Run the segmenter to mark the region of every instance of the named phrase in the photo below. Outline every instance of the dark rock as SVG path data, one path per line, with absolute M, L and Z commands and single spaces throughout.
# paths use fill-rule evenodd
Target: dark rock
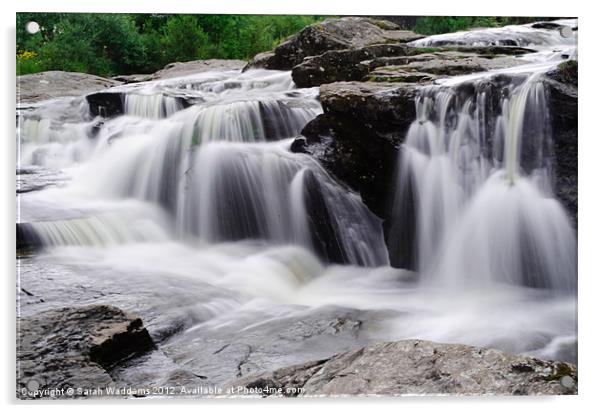
M 35 230 L 32 228 L 31 224 L 25 223 L 16 223 L 16 251 L 17 255 L 24 255 L 28 254 L 37 250 L 43 246 L 42 241 L 39 237 Z
M 331 174 L 354 190 L 360 193 L 364 202 L 375 213 L 386 220 L 390 214 L 388 205 L 392 181 L 398 157 L 398 148 L 405 136 L 408 127 L 415 118 L 415 107 L 414 98 L 417 87 L 411 84 L 397 84 L 366 82 L 340 82 L 320 86 L 320 99 L 325 112 L 307 124 L 301 133 L 307 140 L 296 140 L 291 148 L 295 151 L 308 153 L 315 157 Z
M 319 55 L 330 50 L 354 49 L 376 44 L 391 43 L 404 43 L 424 37 L 410 31 L 400 30 L 398 26 L 393 23 L 364 17 L 345 17 L 329 19 L 308 26 L 276 47 L 273 54 L 261 53 L 251 60 L 243 70 L 247 70 L 251 68 L 261 68 L 281 70 L 289 70 L 303 61 L 305 57 Z
M 139 318 L 128 315 L 115 307 L 100 305 L 60 309 L 47 311 L 17 320 L 17 395 L 21 398 L 43 398 L 54 397 L 49 394 L 35 395 L 27 391 L 50 389 L 63 389 L 56 397 L 75 397 L 79 395 L 64 393 L 69 388 L 94 389 L 114 386 L 108 370 L 117 362 L 146 352 L 154 348 L 154 344 Z
M 328 207 L 324 199 L 320 181 L 315 176 L 313 172 L 308 170 L 305 176 L 305 195 L 308 220 L 311 235 L 315 250 L 327 262 L 344 264 L 349 262 L 349 260 L 339 243 L 338 237 L 329 214 Z
M 99 92 L 85 96 L 89 106 L 90 113 L 93 117 L 98 116 L 108 118 L 119 116 L 125 114 L 125 93 L 118 91 L 112 91 L 108 92 Z M 186 108 L 194 104 L 194 98 L 189 99 L 182 96 L 173 96 L 179 103 L 181 108 Z
M 122 115 L 124 112 L 124 103 L 125 97 L 124 93 L 118 92 L 98 92 L 86 96 L 86 99 L 89 105 L 89 109 L 92 116 L 99 116 L 107 118 Z
M 532 28 L 537 29 L 556 30 L 564 26 L 557 23 L 549 22 L 539 22 L 531 25 Z
M 577 367 L 567 363 L 541 360 L 529 357 L 504 353 L 500 351 L 457 344 L 443 344 L 420 340 L 407 340 L 390 343 L 379 343 L 324 359 L 283 368 L 267 373 L 254 374 L 231 382 L 230 386 L 251 388 L 267 386 L 274 389 L 281 389 L 280 395 L 298 396 L 371 395 L 391 396 L 415 394 L 494 395 L 550 395 L 577 394 Z
M 116 80 L 108 79 L 93 75 L 73 72 L 53 71 L 46 71 L 46 72 L 17 76 L 17 103 L 36 102 L 49 99 L 70 96 L 79 96 L 122 84 Z
M 554 70 L 547 74 L 546 83 L 548 87 L 550 111 L 554 140 L 555 166 L 555 190 L 558 197 L 567 209 L 575 224 L 577 223 L 578 197 L 578 91 L 577 61 L 570 61 L 561 64 Z
M 130 75 L 120 75 L 114 76 L 110 79 L 126 84 L 142 82 L 150 80 L 151 75 L 147 74 L 134 74 Z

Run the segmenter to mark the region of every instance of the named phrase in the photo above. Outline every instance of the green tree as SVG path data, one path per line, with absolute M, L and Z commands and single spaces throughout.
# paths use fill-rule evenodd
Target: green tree
M 207 35 L 203 30 L 195 16 L 189 15 L 176 15 L 169 18 L 166 23 L 162 42 L 165 52 L 165 56 L 170 62 L 177 61 L 187 61 L 191 60 L 204 59 L 209 57 L 209 40 Z

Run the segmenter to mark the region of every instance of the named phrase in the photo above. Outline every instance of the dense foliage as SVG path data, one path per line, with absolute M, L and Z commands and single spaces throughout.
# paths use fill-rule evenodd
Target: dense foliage
M 117 74 L 146 73 L 153 72 L 174 61 L 184 61 L 208 58 L 237 59 L 247 59 L 260 52 L 271 49 L 286 37 L 322 18 L 318 16 L 239 15 L 170 15 L 148 14 L 86 14 L 48 13 L 18 13 L 17 18 L 17 74 L 33 73 L 45 70 L 60 70 L 84 72 L 107 76 Z M 42 27 L 39 33 L 33 35 L 26 32 L 25 27 L 28 21 L 35 21 Z
M 26 13 L 18 13 L 17 18 L 17 74 L 33 73 L 46 70 L 59 70 L 83 72 L 106 76 L 116 74 L 151 73 L 171 62 L 210 58 L 233 59 L 248 59 L 257 53 L 271 49 L 286 37 L 323 18 L 319 16 L 273 15 L 183 15 L 151 14 Z M 429 16 L 408 19 L 411 24 L 401 24 L 422 34 L 448 33 L 473 27 L 487 27 L 526 22 L 533 18 L 491 17 L 461 17 Z M 27 34 L 25 27 L 28 21 L 36 21 L 42 29 L 36 34 Z
M 417 18 L 414 25 L 413 30 L 421 34 L 430 35 L 448 33 L 465 30 L 478 27 L 498 27 L 513 24 L 523 24 L 534 21 L 544 20 L 549 18 L 535 17 L 508 17 L 478 16 L 426 16 Z

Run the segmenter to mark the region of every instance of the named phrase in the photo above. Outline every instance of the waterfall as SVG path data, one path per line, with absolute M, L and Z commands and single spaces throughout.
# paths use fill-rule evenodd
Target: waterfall
M 553 155 L 551 151 L 552 137 L 546 100 L 546 92 L 540 73 L 531 74 L 501 77 L 487 76 L 469 82 L 425 87 L 416 99 L 416 119 L 410 127 L 400 153 L 398 175 L 393 214 L 395 221 L 390 242 L 419 269 L 426 283 L 461 288 L 499 282 L 573 292 L 576 285 L 576 238 L 569 219 L 558 201 L 554 199 L 552 184 Z
M 153 119 L 158 119 L 168 117 L 172 115 L 183 108 L 182 102 L 175 97 L 171 96 L 166 96 L 160 93 L 147 95 L 131 93 L 125 95 L 125 114 Z
M 241 80 L 219 79 L 207 75 L 171 82 L 119 88 L 118 92 L 124 94 L 124 115 L 103 121 L 93 136 L 89 129 L 75 140 L 89 144 L 91 154 L 69 186 L 69 192 L 92 198 L 99 197 L 115 200 L 132 198 L 158 206 L 170 216 L 174 234 L 179 239 L 214 243 L 250 240 L 279 244 L 298 244 L 314 252 L 328 262 L 375 266 L 388 264 L 388 256 L 382 233 L 382 222 L 366 208 L 359 197 L 336 183 L 318 163 L 307 155 L 291 153 L 290 145 L 306 123 L 322 111 L 314 90 L 292 91 L 290 77 L 259 70 L 255 75 L 243 74 Z M 159 230 L 143 233 L 120 213 L 109 212 L 87 218 L 34 223 L 32 227 L 44 245 L 102 245 L 161 239 Z M 181 103 L 183 89 L 188 99 L 198 102 L 185 109 Z M 66 134 L 64 125 L 59 134 Z
M 17 243 L 20 285 L 36 294 L 21 301 L 25 311 L 53 305 L 113 304 L 136 312 L 149 323 L 149 331 L 170 339 L 161 342 L 193 368 L 213 374 L 198 354 L 198 342 L 217 354 L 224 341 L 223 357 L 249 359 L 245 369 L 260 358 L 281 360 L 319 359 L 336 346 L 357 347 L 371 340 L 421 339 L 482 346 L 541 357 L 576 361 L 576 231 L 555 195 L 555 144 L 548 104 L 548 91 L 542 73 L 557 65 L 559 55 L 573 55 L 575 42 L 556 31 L 517 26 L 456 33 L 417 40 L 411 45 L 520 45 L 536 51 L 519 57 L 525 63 L 514 67 L 440 79 L 428 86 L 415 86 L 415 116 L 399 149 L 397 169 L 388 171 L 396 184 L 391 186 L 392 208 L 385 222 L 369 210 L 358 194 L 334 177 L 313 156 L 293 152 L 290 147 L 307 123 L 322 113 L 318 88 L 296 89 L 289 72 L 264 70 L 206 72 L 183 77 L 121 85 L 94 95 L 99 108 L 107 102 L 103 117 L 85 97 L 57 99 L 21 108 L 17 116 L 18 150 L 18 180 L 26 190 L 18 191 Z M 326 140 L 306 146 L 342 163 L 354 159 Z M 153 358 L 135 370 L 144 375 L 157 368 Z M 248 338 L 255 351 L 251 357 L 245 347 Z M 370 140 L 357 147 L 369 151 Z

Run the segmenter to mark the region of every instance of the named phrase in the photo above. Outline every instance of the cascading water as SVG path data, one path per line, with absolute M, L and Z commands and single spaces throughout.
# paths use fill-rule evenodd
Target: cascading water
M 393 215 L 396 219 L 389 243 L 402 251 L 402 256 L 419 270 L 425 282 L 432 285 L 462 288 L 486 285 L 497 282 L 571 292 L 576 289 L 576 237 L 570 221 L 559 202 L 554 199 L 552 177 L 553 170 L 552 137 L 542 73 L 548 65 L 474 75 L 443 81 L 441 85 L 425 87 L 416 99 L 416 120 L 409 128 L 405 142 L 400 151 L 398 185 L 395 196 Z M 455 44 L 474 40 L 468 44 L 497 43 L 498 36 L 508 35 L 505 28 L 480 37 L 477 33 L 444 35 L 432 40 L 420 40 L 419 44 Z M 535 37 L 546 42 L 548 37 Z
M 93 197 L 100 195 L 120 199 L 133 197 L 159 205 L 172 215 L 176 234 L 183 238 L 197 237 L 208 243 L 252 239 L 280 243 L 296 243 L 309 248 L 330 261 L 373 266 L 387 264 L 388 258 L 379 220 L 369 212 L 358 197 L 339 187 L 316 162 L 307 156 L 290 152 L 290 139 L 298 134 L 303 126 L 322 111 L 313 91 L 291 93 L 286 73 L 274 78 L 283 89 L 278 93 L 273 85 L 274 75 L 269 72 L 253 79 L 251 85 L 230 81 L 226 88 L 198 86 L 206 79 L 191 80 L 182 88 L 189 91 L 186 98 L 207 101 L 184 109 L 180 97 L 167 96 L 163 93 L 148 94 L 158 87 L 153 83 L 146 90 L 138 88 L 131 93 L 121 87 L 117 92 L 125 93 L 124 116 L 105 122 L 96 133 L 93 159 L 79 171 L 68 190 Z M 46 234 L 40 239 L 51 244 L 74 244 L 107 239 L 105 229 L 118 221 L 104 220 L 71 220 L 53 224 L 34 224 L 35 229 Z M 307 216 L 306 209 L 318 210 L 316 204 L 324 207 L 314 216 Z M 98 222 L 98 236 L 89 235 Z M 225 93 L 222 101 L 215 98 L 214 93 Z M 245 91 L 238 94 L 232 93 L 238 86 Z M 124 229 L 113 228 L 112 233 L 120 233 Z M 139 239 L 120 236 L 120 240 Z M 83 141 L 91 139 L 83 132 Z M 260 93 L 267 88 L 271 94 Z M 311 220 L 321 220 L 320 226 Z
M 416 117 L 401 148 L 389 245 L 393 265 L 419 270 L 415 273 L 391 267 L 380 219 L 370 212 L 359 197 L 332 178 L 311 156 L 290 151 L 291 141 L 322 110 L 315 89 L 296 89 L 289 72 L 254 70 L 245 72 L 221 71 L 121 86 L 103 91 L 118 94 L 123 106 L 118 117 L 92 117 L 85 98 L 64 98 L 18 112 L 19 166 L 20 178 L 44 176 L 46 189 L 18 194 L 20 235 L 45 247 L 36 257 L 23 259 L 21 276 L 51 285 L 45 304 L 73 305 L 73 301 L 111 303 L 140 314 L 151 331 L 169 344 L 178 356 L 205 371 L 203 362 L 239 348 L 251 348 L 238 338 L 254 336 L 272 346 L 266 357 L 277 367 L 320 357 L 374 340 L 425 339 L 487 346 L 543 357 L 575 361 L 575 327 L 576 245 L 574 229 L 554 195 L 553 132 L 550 128 L 545 87 L 539 73 L 556 64 L 561 55 L 572 55 L 571 43 L 554 32 L 518 27 L 420 39 L 416 44 L 505 44 L 505 38 L 538 51 L 521 57 L 526 63 L 516 68 L 447 79 L 439 84 L 423 87 L 416 99 Z M 289 331 L 302 332 L 294 344 L 277 341 Z M 219 336 L 234 344 L 213 349 L 211 340 Z M 361 326 L 345 333 L 354 316 Z M 210 357 L 199 357 L 200 350 L 211 349 Z M 155 365 L 143 372 L 157 374 Z

